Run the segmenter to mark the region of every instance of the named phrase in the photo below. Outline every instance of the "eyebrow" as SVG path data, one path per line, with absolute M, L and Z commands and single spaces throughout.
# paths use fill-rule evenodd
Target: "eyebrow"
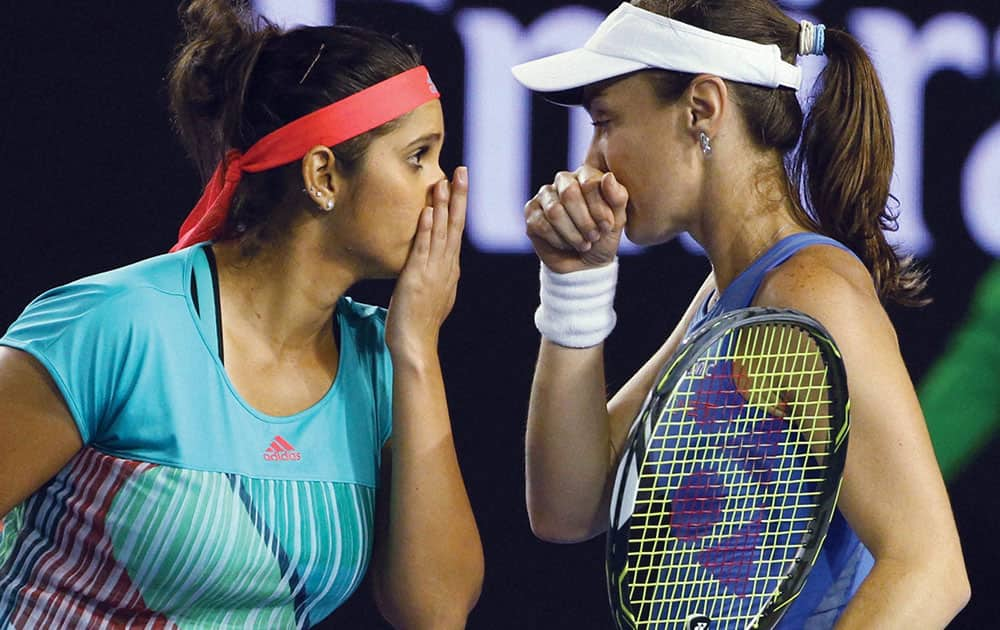
M 604 95 L 605 89 L 600 89 L 588 93 L 587 91 L 584 92 L 581 104 L 587 112 L 591 112 L 595 101 L 601 100 Z M 598 105 L 602 105 L 606 108 L 607 106 L 603 101 Z
M 437 142 L 443 140 L 443 134 L 436 132 L 425 134 L 415 139 L 406 145 L 405 149 L 407 150 L 421 144 L 427 144 Z
M 594 101 L 601 99 L 604 100 L 598 104 L 607 109 L 611 108 L 607 102 L 607 90 L 619 81 L 622 77 L 615 77 L 586 86 L 582 89 L 581 100 L 581 105 L 589 112 L 594 105 Z

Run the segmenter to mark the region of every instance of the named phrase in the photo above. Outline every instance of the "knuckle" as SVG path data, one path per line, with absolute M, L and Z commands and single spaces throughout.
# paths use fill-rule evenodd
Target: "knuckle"
M 574 174 L 566 171 L 561 171 L 555 176 L 552 187 L 561 194 L 563 191 L 576 185 L 577 181 Z
M 573 204 L 585 204 L 585 199 L 579 186 L 574 182 L 561 191 L 560 197 L 564 201 Z
M 538 215 L 536 214 L 529 218 L 529 219 L 526 223 L 526 233 L 529 235 L 535 235 L 544 236 L 550 233 L 552 229 L 551 226 Z
M 582 181 L 580 185 L 584 192 L 588 194 L 599 192 L 601 184 L 601 180 L 598 176 L 598 178 L 588 178 Z
M 526 219 L 530 220 L 532 215 L 536 213 L 537 210 L 540 210 L 540 203 L 537 198 L 533 198 L 526 203 L 524 207 L 524 214 Z
M 547 220 L 551 222 L 560 220 L 566 216 L 566 211 L 561 203 L 552 203 L 542 208 L 542 213 Z
M 559 194 L 561 195 L 565 194 L 568 190 L 578 189 L 579 185 L 575 177 L 569 176 L 557 180 L 555 187 Z

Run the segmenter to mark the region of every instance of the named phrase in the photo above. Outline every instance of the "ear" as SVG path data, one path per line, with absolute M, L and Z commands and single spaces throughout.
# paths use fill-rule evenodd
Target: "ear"
M 690 134 L 697 140 L 700 133 L 704 133 L 710 138 L 715 138 L 721 128 L 723 119 L 728 107 L 728 90 L 725 82 L 716 75 L 697 75 L 691 82 L 685 92 L 686 105 L 689 111 Z
M 331 211 L 334 207 L 336 198 L 342 187 L 342 178 L 338 170 L 336 158 L 330 148 L 322 145 L 317 145 L 308 151 L 302 160 L 302 174 L 305 192 L 316 205 L 323 211 Z

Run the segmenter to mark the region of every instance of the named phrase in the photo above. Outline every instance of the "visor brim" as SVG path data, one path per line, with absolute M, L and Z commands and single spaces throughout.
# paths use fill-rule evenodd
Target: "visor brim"
M 579 104 L 583 87 L 652 67 L 647 64 L 633 60 L 597 53 L 584 48 L 580 48 L 527 62 L 513 67 L 512 71 L 516 79 L 530 90 L 543 93 L 547 99 L 560 104 Z

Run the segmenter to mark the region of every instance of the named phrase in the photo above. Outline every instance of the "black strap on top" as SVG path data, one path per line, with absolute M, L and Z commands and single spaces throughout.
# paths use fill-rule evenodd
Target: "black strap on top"
M 224 350 L 217 264 L 214 253 L 210 245 L 204 244 L 195 255 L 192 267 L 190 287 L 193 304 L 207 340 L 216 339 L 216 352 L 224 366 Z M 336 347 L 341 348 L 341 333 L 335 310 L 334 315 L 331 320 Z
M 205 244 L 195 253 L 191 273 L 191 292 L 192 300 L 206 339 L 216 341 L 216 351 L 220 360 L 224 365 L 224 352 L 222 332 L 221 307 L 216 259 L 210 245 Z

